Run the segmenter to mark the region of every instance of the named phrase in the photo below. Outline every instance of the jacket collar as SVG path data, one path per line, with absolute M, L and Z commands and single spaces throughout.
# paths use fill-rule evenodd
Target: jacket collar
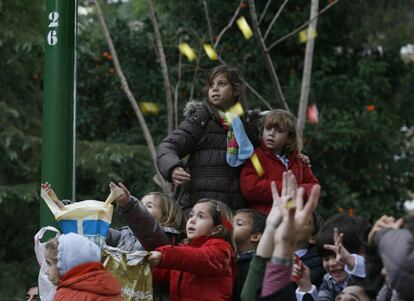
M 260 148 L 262 149 L 264 153 L 268 155 L 268 156 L 272 158 L 276 158 L 276 156 L 272 151 L 267 148 L 263 142 L 261 142 Z M 289 166 L 293 160 L 295 160 L 298 155 L 298 153 L 299 152 L 295 151 L 294 152 L 288 155 L 289 162 Z

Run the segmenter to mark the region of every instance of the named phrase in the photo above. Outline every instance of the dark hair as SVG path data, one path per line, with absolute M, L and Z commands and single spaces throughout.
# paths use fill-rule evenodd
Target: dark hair
M 211 216 L 213 220 L 214 226 L 222 226 L 218 232 L 210 237 L 217 237 L 222 238 L 231 244 L 234 251 L 235 249 L 235 243 L 233 237 L 233 227 L 232 229 L 233 221 L 233 217 L 231 209 L 224 203 L 220 201 L 212 199 L 204 198 L 199 200 L 196 204 L 205 203 L 209 205 L 208 209 Z
M 343 239 L 342 243 L 345 248 L 351 253 L 355 253 L 359 254 L 363 251 L 364 241 L 363 235 L 366 232 L 360 218 L 358 218 L 344 214 L 336 214 L 326 221 L 322 227 L 317 235 L 316 241 L 316 245 L 319 256 L 324 257 L 331 256 L 335 254 L 331 251 L 324 249 L 324 244 L 329 244 L 334 245 L 333 235 L 334 231 L 334 228 L 338 228 L 338 232 L 343 234 Z
M 207 84 L 206 89 L 207 91 L 215 78 L 220 75 L 224 74 L 231 85 L 234 91 L 238 91 L 238 95 L 235 100 L 241 104 L 245 113 L 247 113 L 248 109 L 246 100 L 245 91 L 245 84 L 239 71 L 237 68 L 227 65 L 219 65 L 212 69 L 209 73 L 207 79 Z
M 324 223 L 325 222 L 323 218 L 320 214 L 315 211 L 312 214 L 312 219 L 314 228 L 312 234 L 312 236 L 317 234 L 320 230 Z
M 240 214 L 245 214 L 251 219 L 252 223 L 252 228 L 250 233 L 252 234 L 259 233 L 263 233 L 265 228 L 266 219 L 266 215 L 257 211 L 253 209 L 249 209 L 245 208 L 247 209 L 240 209 L 236 211 L 235 215 Z

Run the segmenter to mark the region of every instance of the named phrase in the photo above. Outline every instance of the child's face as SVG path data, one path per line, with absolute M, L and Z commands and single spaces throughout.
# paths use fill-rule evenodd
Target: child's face
M 211 234 L 215 228 L 213 219 L 209 211 L 209 207 L 208 203 L 199 203 L 194 206 L 191 212 L 188 220 L 186 225 L 186 229 L 187 237 L 191 239 Z
M 273 127 L 264 127 L 263 132 L 262 139 L 265 146 L 270 150 L 279 155 L 283 148 L 289 140 L 289 131 L 286 129 L 280 129 Z
M 335 301 L 369 301 L 370 299 L 362 287 L 358 286 L 349 286 L 345 288 L 336 296 Z
M 57 264 L 57 259 L 52 257 L 51 256 L 48 249 L 46 249 L 45 255 L 45 259 L 48 267 L 47 268 L 46 274 L 48 275 L 48 279 L 50 280 L 52 284 L 56 286 L 58 285 L 60 276 L 58 271 Z
M 208 93 L 209 102 L 216 107 L 217 107 L 223 111 L 225 111 L 235 104 L 235 98 L 237 92 L 233 91 L 233 88 L 231 84 L 228 80 L 225 74 L 220 74 L 215 77 L 210 85 Z
M 328 255 L 323 257 L 323 266 L 326 271 L 333 277 L 336 282 L 340 283 L 346 280 L 348 275 L 346 271 L 345 270 L 345 266 L 341 263 L 337 261 L 336 260 L 336 256 L 334 255 Z
M 252 228 L 252 221 L 249 215 L 244 213 L 239 213 L 234 216 L 233 221 L 233 237 L 235 241 L 237 247 L 250 241 L 251 234 Z
M 144 196 L 141 201 L 142 201 L 143 204 L 151 214 L 157 221 L 160 221 L 162 217 L 162 213 L 161 202 L 157 196 L 153 195 L 146 195 L 148 196 Z

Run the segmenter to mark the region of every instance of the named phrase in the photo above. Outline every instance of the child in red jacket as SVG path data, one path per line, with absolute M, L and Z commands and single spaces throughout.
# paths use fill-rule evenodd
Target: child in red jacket
M 289 112 L 284 110 L 271 110 L 264 118 L 262 133 L 262 142 L 260 146 L 254 150 L 264 171 L 263 175 L 258 175 L 258 173 L 250 160 L 245 162 L 242 168 L 240 178 L 240 186 L 243 195 L 248 202 L 251 208 L 263 213 L 268 214 L 272 205 L 271 181 L 275 181 L 279 193 L 281 193 L 282 187 L 282 176 L 284 171 L 291 170 L 296 178 L 298 186 L 303 187 L 305 192 L 305 199 L 307 199 L 313 185 L 320 183 L 313 174 L 309 166 L 299 157 L 298 146 L 298 135 L 295 116 Z
M 71 300 L 82 301 L 94 300 L 99 301 L 122 301 L 121 292 L 121 286 L 117 281 L 109 272 L 105 271 L 101 261 L 101 251 L 99 247 L 81 235 L 73 233 L 69 233 L 50 240 L 46 245 L 46 249 L 45 258 L 48 265 L 48 269 L 47 274 L 49 279 L 53 284 L 58 286 L 54 300 L 57 301 Z
M 163 246 L 156 249 L 148 259 L 150 264 L 158 267 L 154 271 L 154 281 L 170 280 L 170 301 L 208 300 L 227 301 L 231 300 L 233 284 L 235 277 L 235 254 L 232 236 L 232 215 L 228 206 L 219 201 L 208 199 L 200 199 L 192 209 L 186 225 L 187 238 L 184 243 L 177 246 Z

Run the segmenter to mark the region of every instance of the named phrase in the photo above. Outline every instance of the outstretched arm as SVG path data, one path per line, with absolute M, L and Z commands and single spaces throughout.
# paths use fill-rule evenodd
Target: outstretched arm
M 169 238 L 161 226 L 158 222 L 138 199 L 132 196 L 126 187 L 122 183 L 118 183 L 119 187 L 111 181 L 110 186 L 112 190 L 115 186 L 121 188 L 124 192 L 116 200 L 118 207 L 118 211 L 145 250 L 151 251 L 160 246 L 169 244 L 170 242 Z

